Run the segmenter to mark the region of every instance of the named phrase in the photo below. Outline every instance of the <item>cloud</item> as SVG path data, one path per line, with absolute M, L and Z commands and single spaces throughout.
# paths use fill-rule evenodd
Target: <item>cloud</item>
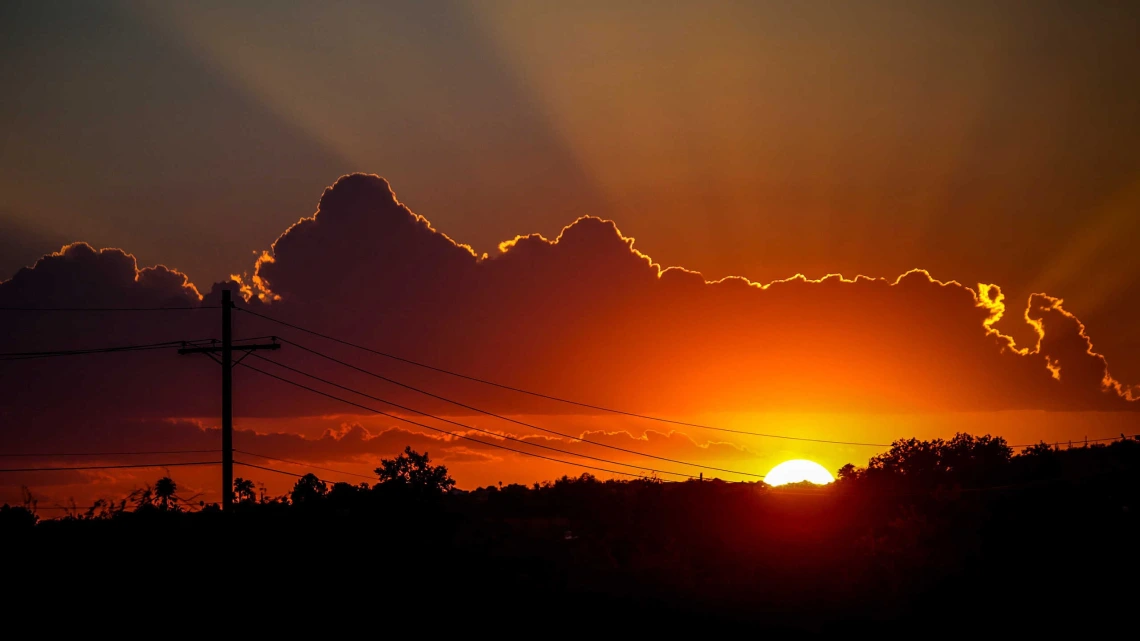
M 385 180 L 360 174 L 343 177 L 324 192 L 317 213 L 290 227 L 255 263 L 249 275 L 210 287 L 204 295 L 184 274 L 163 266 L 139 268 L 130 253 L 70 244 L 0 284 L 0 307 L 148 307 L 217 305 L 222 288 L 244 291 L 249 306 L 262 313 L 390 353 L 523 388 L 628 410 L 673 415 L 738 411 L 812 411 L 931 412 L 1031 409 L 1068 410 L 1135 410 L 1137 390 L 1113 378 L 1082 324 L 1056 297 L 1035 293 L 1019 311 L 994 285 L 941 281 L 918 269 L 894 278 L 794 277 L 765 284 L 734 277 L 708 282 L 698 272 L 657 264 L 611 221 L 585 216 L 568 225 L 556 239 L 519 235 L 486 255 L 452 239 L 400 203 Z M 29 431 L 68 444 L 79 430 L 125 431 L 112 423 L 219 414 L 217 365 L 203 357 L 179 357 L 170 351 L 0 362 L 0 428 L 7 443 L 21 443 Z M 220 337 L 216 310 L 59 314 L 3 312 L 0 351 L 13 352 Z M 571 408 L 454 378 L 346 348 L 239 312 L 235 316 L 236 336 L 281 335 L 388 377 L 500 413 L 537 415 L 567 413 Z M 242 416 L 297 418 L 367 413 L 260 376 L 238 368 L 235 412 Z M 484 426 L 471 412 L 344 368 L 288 345 L 269 357 L 395 403 Z M 385 437 L 352 432 L 303 443 L 312 456 L 393 452 Z M 244 362 L 373 407 L 411 417 L 416 414 L 341 391 L 251 357 Z M 1032 345 L 1020 345 L 994 328 L 998 318 L 1019 315 L 1039 339 Z M 260 447 L 296 454 L 286 435 L 258 436 Z M 421 429 L 405 425 L 390 438 L 408 439 Z M 656 434 L 632 446 L 655 447 Z M 98 428 L 81 427 L 97 416 Z
M 5 306 L 23 303 L 46 307 L 56 304 L 102 306 L 123 306 L 152 304 L 187 305 L 199 302 L 201 296 L 185 275 L 161 265 L 139 269 L 133 256 L 119 249 L 106 249 L 96 250 L 86 243 L 78 242 L 64 246 L 60 251 L 43 256 L 31 267 L 21 269 L 10 279 L 2 283 Z
M 896 411 L 1007 409 L 1123 409 L 1133 407 L 1127 388 L 1113 379 L 1079 323 L 1057 299 L 1037 294 L 1026 303 L 1024 316 L 1041 337 L 1038 346 L 1020 347 L 992 327 L 1007 309 L 999 288 L 984 283 L 971 287 L 915 270 L 893 279 L 830 275 L 817 281 L 800 276 L 764 284 L 737 277 L 708 282 L 697 272 L 657 265 L 610 221 L 585 216 L 570 224 L 553 240 L 530 234 L 502 243 L 494 255 L 480 254 L 444 235 L 400 203 L 384 179 L 359 174 L 344 177 L 324 193 L 317 214 L 296 224 L 278 239 L 268 260 L 258 261 L 255 273 L 265 293 L 281 297 L 268 308 L 272 314 L 401 355 L 531 389 L 632 409 L 684 412 L 718 409 L 813 409 Z M 457 390 L 454 380 L 434 383 Z
M 9 361 L 0 361 L 0 376 L 13 383 L 0 387 L 0 420 L 10 424 L 34 421 L 47 429 L 57 421 L 66 426 L 71 418 L 100 415 L 128 418 L 200 415 L 217 412 L 216 369 L 194 359 L 178 358 L 174 347 L 168 350 Z M 205 307 L 218 304 L 218 290 L 204 297 L 184 274 L 161 265 L 139 269 L 133 256 L 119 249 L 96 250 L 85 243 L 73 243 L 25 268 L 0 285 L 0 308 L 126 308 Z M 18 353 L 216 338 L 221 334 L 217 316 L 206 310 L 65 312 L 0 311 L 0 353 Z
M 498 457 L 488 453 L 476 451 L 466 447 L 455 447 L 444 449 L 438 459 L 448 464 L 461 463 L 489 463 L 503 461 L 502 457 Z
M 651 467 L 670 467 L 665 463 L 614 451 L 600 452 L 596 446 L 573 438 L 489 429 L 485 432 L 453 428 L 455 436 L 391 422 L 387 425 L 365 427 L 358 423 L 345 423 L 314 436 L 302 435 L 307 418 L 275 422 L 276 431 L 235 428 L 235 449 L 271 457 L 321 463 L 365 460 L 370 462 L 397 454 L 407 446 L 438 454 L 443 460 L 469 462 L 489 462 L 519 455 L 501 447 L 527 450 L 526 443 L 563 450 L 569 454 L 540 449 L 531 450 L 555 458 L 572 459 L 574 454 L 590 454 Z M 54 452 L 109 453 L 99 459 L 67 457 L 32 457 L 35 467 L 55 463 L 66 467 L 102 461 L 130 463 L 138 460 L 115 453 L 137 451 L 182 452 L 186 454 L 147 456 L 147 460 L 179 461 L 186 460 L 217 460 L 220 435 L 216 422 L 193 419 L 112 419 L 102 416 L 78 417 L 66 423 L 30 424 L 6 437 L 4 453 L 22 455 Z M 746 459 L 754 455 L 744 447 L 718 442 L 699 444 L 683 433 L 648 430 L 638 435 L 623 431 L 589 431 L 577 435 L 594 442 L 651 454 L 678 456 L 694 461 Z

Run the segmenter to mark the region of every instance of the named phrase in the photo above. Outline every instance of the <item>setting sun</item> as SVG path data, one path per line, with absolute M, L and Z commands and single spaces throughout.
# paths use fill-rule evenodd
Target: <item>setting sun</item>
M 796 459 L 783 462 L 773 468 L 766 476 L 764 480 L 769 486 L 777 486 L 805 481 L 821 485 L 833 482 L 835 478 L 824 467 L 812 461 L 801 459 Z

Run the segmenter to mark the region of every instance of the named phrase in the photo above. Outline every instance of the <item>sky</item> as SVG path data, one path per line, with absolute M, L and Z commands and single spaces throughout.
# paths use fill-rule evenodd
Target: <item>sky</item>
M 957 429 L 1060 439 L 1138 431 L 1126 399 L 1140 378 L 1140 255 L 1140 85 L 1140 9 L 1126 2 L 880 2 L 655 2 L 3 3 L 0 19 L 0 281 L 56 251 L 56 258 L 0 286 L 1 301 L 196 300 L 238 275 L 255 303 L 274 313 L 452 367 L 607 404 L 751 429 L 864 441 L 950 434 Z M 247 418 L 264 439 L 277 435 L 379 434 L 391 424 L 250 385 Z M 785 446 L 688 430 L 688 444 L 630 442 L 758 470 L 784 456 L 820 458 L 829 469 L 866 459 L 866 451 Z M 6 351 L 101 345 L 118 330 L 123 340 L 157 331 L 142 321 L 6 318 Z M 650 439 L 647 426 L 449 386 L 447 390 L 513 415 L 541 416 L 572 431 L 587 423 L 612 438 Z M 184 421 L 188 442 L 217 424 L 215 407 L 179 401 L 164 388 L 131 421 Z M 462 484 L 550 477 L 553 467 L 488 465 L 487 452 L 454 450 Z M 75 365 L 69 388 L 44 369 L 43 388 L 87 396 L 91 372 Z M 9 399 L 8 425 L 48 411 L 31 396 Z M 211 371 L 205 362 L 178 371 L 171 389 L 207 385 Z M 169 322 L 164 339 L 213 332 L 212 319 Z M 55 426 L 22 446 L 41 447 L 75 436 Z M 319 209 L 330 224 L 288 228 Z M 279 456 L 298 457 L 306 448 L 275 443 Z M 136 369 L 144 386 L 166 365 Z M 74 241 L 124 252 L 88 253 Z M 344 452 L 328 459 L 370 468 Z M 720 437 L 735 450 L 709 454 Z M 133 271 L 161 263 L 176 271 Z M 84 434 L 114 431 L 91 423 Z

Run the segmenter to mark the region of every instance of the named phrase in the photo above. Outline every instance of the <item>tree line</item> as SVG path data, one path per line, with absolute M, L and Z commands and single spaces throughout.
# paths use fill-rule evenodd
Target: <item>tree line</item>
M 327 483 L 312 474 L 300 478 L 287 495 L 268 497 L 249 479 L 235 479 L 236 506 L 232 515 L 179 495 L 177 483 L 167 478 L 97 510 L 38 521 L 32 508 L 5 506 L 0 512 L 0 536 L 61 562 L 109 554 L 131 559 L 182 549 L 204 559 L 234 559 L 268 590 L 302 581 L 327 581 L 331 567 L 359 570 L 336 575 L 355 594 L 376 594 L 410 612 L 426 611 L 417 593 L 450 594 L 449 606 L 471 612 L 505 601 L 521 616 L 551 616 L 560 603 L 590 608 L 579 620 L 636 613 L 687 621 L 740 622 L 770 630 L 852 630 L 892 621 L 962 623 L 944 620 L 946 608 L 969 607 L 973 617 L 998 618 L 999 613 L 977 610 L 979 602 L 1068 613 L 1074 607 L 1122 607 L 1137 595 L 1135 542 L 1140 531 L 1140 441 L 1122 438 L 1114 443 L 1059 449 L 1041 443 L 1016 454 L 1002 438 L 959 434 L 947 440 L 900 440 L 862 466 L 844 465 L 833 484 L 782 486 L 718 481 L 600 480 L 587 473 L 529 485 L 513 484 L 458 491 L 446 467 L 411 449 L 380 463 L 376 483 Z

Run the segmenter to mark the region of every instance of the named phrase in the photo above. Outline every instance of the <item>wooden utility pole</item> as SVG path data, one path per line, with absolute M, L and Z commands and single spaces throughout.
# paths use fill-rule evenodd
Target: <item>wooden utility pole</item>
M 230 290 L 222 290 L 222 344 L 220 348 L 216 346 L 205 347 L 183 348 L 178 350 L 178 354 L 206 354 L 222 365 L 222 510 L 231 511 L 234 497 L 233 482 L 232 369 L 235 364 L 232 357 L 235 349 L 246 353 L 258 350 L 273 350 L 280 349 L 281 345 L 275 342 L 268 344 L 242 344 L 234 347 L 232 340 L 232 314 L 233 304 Z M 220 353 L 220 359 L 214 355 Z

